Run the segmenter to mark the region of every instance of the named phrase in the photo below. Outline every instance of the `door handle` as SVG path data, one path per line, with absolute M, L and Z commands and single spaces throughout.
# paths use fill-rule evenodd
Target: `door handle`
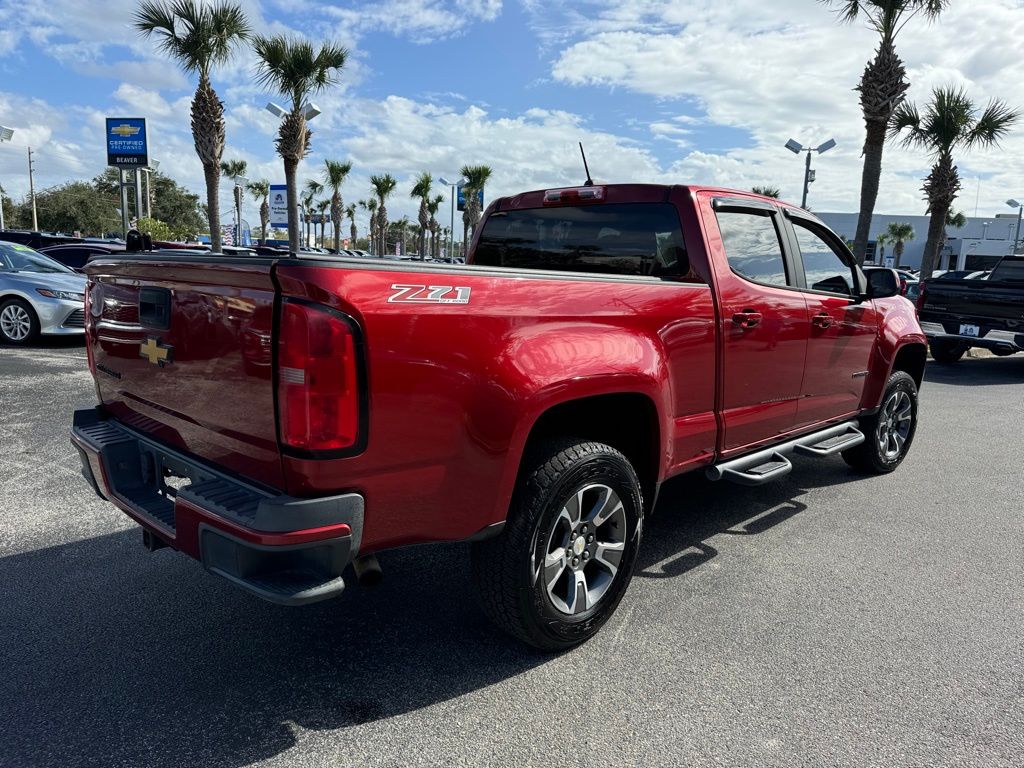
M 759 325 L 762 319 L 762 314 L 752 310 L 744 310 L 743 312 L 735 313 L 732 317 L 732 322 L 736 325 L 743 328 L 751 328 Z
M 822 312 L 812 317 L 812 324 L 816 327 L 823 329 L 827 329 L 832 325 L 833 319 L 828 313 Z

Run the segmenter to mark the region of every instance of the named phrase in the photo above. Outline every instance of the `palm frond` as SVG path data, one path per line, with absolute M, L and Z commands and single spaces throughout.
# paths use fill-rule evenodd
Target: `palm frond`
M 339 189 L 352 169 L 352 163 L 326 159 L 323 177 L 325 185 L 335 191 Z
M 997 146 L 999 142 L 1020 119 L 1021 115 L 1020 111 L 1009 107 L 1004 101 L 993 100 L 988 105 L 967 135 L 966 148 Z
M 268 36 L 257 36 L 253 41 L 253 48 L 259 60 L 256 73 L 256 82 L 260 87 L 286 95 L 291 99 L 293 112 L 298 112 L 309 96 L 320 92 L 336 82 L 348 56 L 347 50 L 339 45 L 329 42 L 325 43 L 317 50 L 307 40 L 281 35 Z

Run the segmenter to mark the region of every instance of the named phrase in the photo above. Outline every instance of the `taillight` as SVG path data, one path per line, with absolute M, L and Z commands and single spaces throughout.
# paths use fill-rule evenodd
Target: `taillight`
M 907 296 L 908 287 L 908 283 L 906 279 L 901 277 L 900 280 L 900 296 Z
M 330 310 L 286 300 L 282 305 L 278 341 L 278 357 L 277 378 L 280 439 L 285 446 L 305 451 L 336 451 L 354 448 L 360 441 L 360 393 L 356 338 L 351 319 Z
M 919 292 L 916 301 L 916 310 L 919 314 L 923 308 L 926 290 L 926 282 L 921 282 L 919 286 Z
M 92 345 L 92 329 L 93 325 L 92 310 L 93 291 L 96 290 L 96 284 L 89 283 L 85 291 L 83 310 L 83 322 L 88 365 L 91 372 L 95 375 L 96 371 L 94 359 L 94 353 Z

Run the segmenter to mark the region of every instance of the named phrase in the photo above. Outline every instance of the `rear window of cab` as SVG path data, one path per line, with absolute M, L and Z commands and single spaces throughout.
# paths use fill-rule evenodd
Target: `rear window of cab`
M 691 272 L 676 208 L 668 203 L 625 203 L 535 208 L 494 212 L 487 218 L 474 255 L 473 264 L 483 266 L 613 275 L 644 276 L 675 280 L 700 280 Z

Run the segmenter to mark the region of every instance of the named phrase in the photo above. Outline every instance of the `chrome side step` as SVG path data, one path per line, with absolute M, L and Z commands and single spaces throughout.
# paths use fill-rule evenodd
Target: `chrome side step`
M 864 442 L 865 436 L 857 427 L 855 422 L 848 422 L 805 435 L 782 444 L 768 448 L 715 465 L 706 470 L 707 477 L 712 481 L 725 480 L 747 486 L 759 486 L 788 474 L 793 468 L 788 456 L 795 454 L 820 457 L 834 455 Z

